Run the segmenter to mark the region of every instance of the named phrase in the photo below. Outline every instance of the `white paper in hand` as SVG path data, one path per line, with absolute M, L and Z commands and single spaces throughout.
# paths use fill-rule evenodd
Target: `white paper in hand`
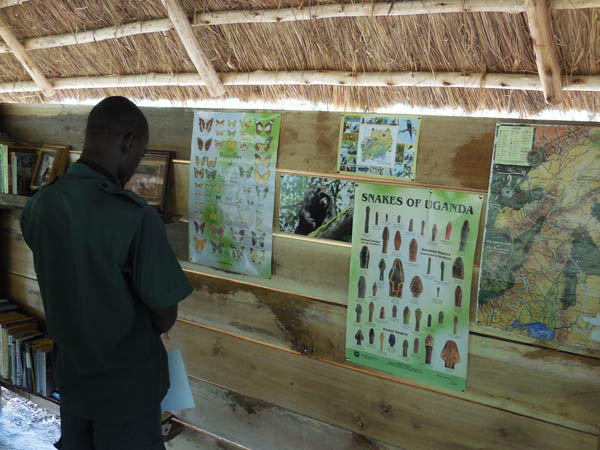
M 189 383 L 181 352 L 179 349 L 173 349 L 168 351 L 168 361 L 170 381 L 170 387 L 168 392 L 162 401 L 161 406 L 161 411 L 177 411 L 194 408 L 195 404 Z

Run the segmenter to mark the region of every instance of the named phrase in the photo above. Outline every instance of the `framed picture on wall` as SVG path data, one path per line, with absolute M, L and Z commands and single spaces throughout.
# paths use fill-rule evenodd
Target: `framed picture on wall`
M 171 152 L 167 151 L 148 151 L 142 159 L 135 173 L 125 188 L 134 192 L 146 200 L 148 204 L 156 208 L 158 212 L 164 212 L 166 193 L 171 162 Z
M 68 160 L 68 147 L 64 146 L 45 146 L 40 149 L 38 156 L 31 183 L 31 189 L 33 190 L 38 189 L 52 181 L 57 176 L 62 176 L 65 172 Z
M 33 190 L 38 189 L 50 181 L 50 176 L 52 168 L 56 155 L 56 150 L 39 150 L 38 156 L 31 183 L 31 189 Z

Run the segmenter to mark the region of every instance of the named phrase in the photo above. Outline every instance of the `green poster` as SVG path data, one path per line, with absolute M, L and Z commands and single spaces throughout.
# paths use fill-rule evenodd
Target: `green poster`
M 469 310 L 473 263 L 479 224 L 482 201 L 481 195 L 446 191 L 368 184 L 359 184 L 356 188 L 349 283 L 346 343 L 346 355 L 349 360 L 405 377 L 455 390 L 466 390 L 469 326 Z
M 272 113 L 199 112 L 194 117 L 190 167 L 189 208 L 190 221 L 189 232 L 189 247 L 190 261 L 230 271 L 267 278 L 271 277 L 272 235 L 276 166 L 280 121 L 280 115 Z

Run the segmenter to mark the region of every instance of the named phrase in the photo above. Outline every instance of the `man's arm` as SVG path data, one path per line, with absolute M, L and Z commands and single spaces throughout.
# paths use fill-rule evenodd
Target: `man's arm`
M 175 304 L 165 309 L 149 309 L 150 314 L 152 322 L 156 330 L 160 333 L 165 333 L 171 329 L 175 322 L 177 317 L 178 306 L 179 305 Z

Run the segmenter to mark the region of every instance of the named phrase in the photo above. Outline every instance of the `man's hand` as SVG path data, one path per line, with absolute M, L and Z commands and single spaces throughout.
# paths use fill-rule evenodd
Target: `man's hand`
M 168 308 L 162 309 L 149 309 L 152 322 L 156 330 L 161 334 L 169 331 L 175 322 L 177 317 L 178 305 L 176 304 Z

